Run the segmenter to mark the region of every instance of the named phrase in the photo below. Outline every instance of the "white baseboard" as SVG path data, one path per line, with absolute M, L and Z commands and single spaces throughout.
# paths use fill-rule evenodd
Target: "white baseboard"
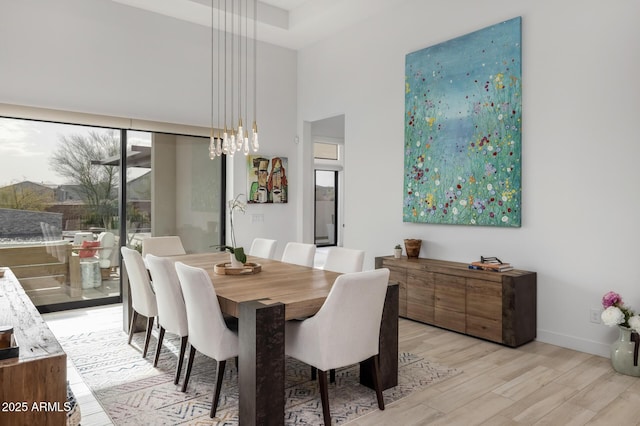
M 577 338 L 576 337 L 538 329 L 536 340 L 542 342 L 583 352 L 608 358 L 610 358 L 610 351 L 611 345 L 589 340 Z

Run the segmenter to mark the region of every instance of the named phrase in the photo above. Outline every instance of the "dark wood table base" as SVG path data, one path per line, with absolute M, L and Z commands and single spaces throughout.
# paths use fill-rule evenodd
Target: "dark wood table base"
M 379 356 L 379 364 L 381 375 L 381 381 L 382 389 L 385 390 L 397 386 L 398 382 L 398 355 L 399 331 L 398 324 L 399 302 L 399 286 L 395 284 L 387 286 L 387 293 L 384 306 L 380 331 Z M 371 364 L 373 360 L 368 360 L 360 363 L 360 383 L 365 386 L 374 389 Z
M 285 305 L 280 303 L 266 304 L 259 301 L 251 301 L 240 303 L 239 337 L 239 425 L 284 425 L 284 417 L 285 395 L 284 389 L 285 377 Z

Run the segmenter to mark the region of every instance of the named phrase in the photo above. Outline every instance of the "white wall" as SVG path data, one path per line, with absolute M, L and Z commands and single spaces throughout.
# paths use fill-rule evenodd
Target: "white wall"
M 209 127 L 211 102 L 211 32 L 209 28 L 147 12 L 108 0 L 0 0 L 0 103 L 20 105 Z M 291 176 L 297 174 L 295 137 L 296 129 L 296 52 L 260 42 L 258 49 L 258 121 L 262 154 L 289 157 Z M 248 246 L 255 235 L 286 241 L 295 239 L 295 202 L 279 206 L 250 206 L 245 216 L 238 219 L 237 236 L 240 243 Z M 244 156 L 238 156 L 228 164 L 232 180 L 228 182 L 230 194 L 246 192 Z M 263 221 L 250 228 L 252 213 L 262 217 Z M 290 185 L 295 190 L 297 183 L 290 178 Z
M 345 174 L 349 185 L 345 202 L 344 246 L 367 249 L 366 267 L 373 267 L 373 256 L 392 254 L 393 246 L 404 238 L 420 238 L 424 240 L 421 256 L 466 262 L 484 255 L 494 255 L 538 273 L 538 340 L 606 356 L 618 330 L 589 322 L 589 308 L 600 308 L 600 298 L 608 290 L 618 291 L 628 303 L 640 309 L 638 254 L 639 221 L 635 217 L 640 205 L 636 164 L 640 154 L 637 126 L 640 64 L 640 4 L 637 0 L 595 1 L 566 1 L 460 0 L 444 2 L 409 0 L 396 10 L 373 18 L 299 52 L 298 73 L 298 123 L 300 135 L 308 135 L 303 124 L 341 113 L 345 114 Z M 517 16 L 522 16 L 523 88 L 523 125 L 522 228 L 515 229 L 402 223 L 403 165 L 404 66 L 406 54 Z M 304 206 L 305 227 L 312 226 L 312 206 L 307 201 Z

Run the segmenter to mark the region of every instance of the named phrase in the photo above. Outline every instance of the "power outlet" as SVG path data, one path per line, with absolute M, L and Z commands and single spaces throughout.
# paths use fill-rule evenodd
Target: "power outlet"
M 601 322 L 601 313 L 600 309 L 592 308 L 590 310 L 590 322 L 593 323 L 600 324 Z

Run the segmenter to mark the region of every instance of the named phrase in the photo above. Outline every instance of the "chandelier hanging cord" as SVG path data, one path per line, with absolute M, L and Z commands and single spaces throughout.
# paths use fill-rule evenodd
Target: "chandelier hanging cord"
M 223 153 L 222 146 L 221 121 L 222 99 L 220 95 L 221 91 L 221 68 L 222 62 L 220 57 L 221 47 L 221 12 L 221 6 L 220 4 L 221 0 L 217 0 L 217 48 L 217 103 L 218 107 L 217 112 L 217 118 L 218 136 L 216 142 L 216 147 L 215 152 L 217 156 L 221 156 Z M 212 34 L 213 32 L 213 20 L 212 22 Z M 212 43 L 212 50 L 213 48 L 213 41 Z
M 236 137 L 237 150 L 242 149 L 243 139 L 242 112 L 242 40 L 242 1 L 240 0 L 238 4 L 238 65 L 238 127 Z
M 254 152 L 257 152 L 259 148 L 258 134 L 257 121 L 257 0 L 253 0 L 253 18 L 254 22 L 253 41 L 253 54 L 254 58 L 253 63 L 253 82 L 254 98 L 253 100 L 254 104 L 252 132 L 252 140 L 251 144 Z
M 211 0 L 211 119 L 211 131 L 209 153 L 211 159 L 224 154 L 233 156 L 235 152 L 242 150 L 247 156 L 251 148 L 255 153 L 258 149 L 257 107 L 257 0 L 253 0 L 252 12 L 249 6 L 250 0 L 217 0 L 217 89 L 214 90 L 214 22 L 214 0 Z M 248 128 L 243 127 L 243 120 L 249 124 L 249 91 L 253 94 L 253 121 L 250 138 Z M 237 102 L 238 126 L 236 131 L 234 125 L 235 121 L 236 83 L 237 85 Z M 250 66 L 250 57 L 249 40 L 252 35 L 252 54 L 253 64 Z M 252 79 L 253 87 L 249 87 L 249 74 L 251 67 L 254 75 Z M 217 138 L 215 134 L 214 117 L 214 109 L 217 113 Z M 253 34 L 250 34 L 249 20 L 253 18 Z M 217 98 L 217 109 L 213 104 Z M 226 120 L 229 112 L 230 120 Z M 227 2 L 231 1 L 231 7 Z
M 245 115 L 247 126 L 249 122 L 248 109 L 248 94 L 249 90 L 248 81 L 248 69 L 249 65 L 248 56 L 249 53 L 248 48 L 248 40 L 249 36 L 248 19 L 249 12 L 248 5 L 248 0 L 245 0 L 245 10 L 246 12 L 244 16 L 245 20 L 245 25 L 244 25 L 246 33 L 244 38 L 245 46 L 245 54 L 247 59 L 245 62 L 245 68 L 244 72 L 245 82 L 244 86 L 245 88 L 244 95 L 245 93 L 244 106 L 244 117 Z M 248 131 L 249 130 L 245 129 L 242 135 L 242 142 L 244 155 L 248 155 L 249 151 Z
M 213 24 L 214 20 L 213 13 L 213 4 L 214 0 L 211 0 L 211 47 L 212 45 L 211 54 L 211 75 L 212 77 L 210 81 L 211 85 L 211 91 L 210 130 L 209 156 L 212 161 L 216 156 L 216 149 L 214 133 L 214 84 L 213 80 L 214 60 L 214 54 L 213 50 L 214 40 L 214 33 Z
M 234 96 L 235 78 L 234 68 L 235 64 L 234 58 L 235 54 L 235 40 L 236 36 L 235 29 L 235 0 L 231 0 L 231 33 L 230 40 L 231 38 L 230 55 L 230 68 L 229 72 L 230 76 L 230 118 L 229 150 L 229 155 L 232 157 L 237 149 L 236 142 L 236 134 L 234 126 L 235 118 L 234 116 L 235 112 Z

